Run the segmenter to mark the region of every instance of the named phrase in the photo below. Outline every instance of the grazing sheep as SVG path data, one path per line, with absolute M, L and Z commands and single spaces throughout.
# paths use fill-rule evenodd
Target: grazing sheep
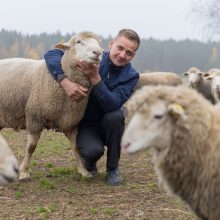
M 4 138 L 0 135 L 0 184 L 1 186 L 13 181 L 18 177 L 18 162 L 14 155 L 8 146 L 8 145 Z
M 128 106 L 130 121 L 122 138 L 122 149 L 126 152 L 131 154 L 144 148 L 152 148 L 154 166 L 160 182 L 164 185 L 166 190 L 170 191 L 179 196 L 190 205 L 190 206 L 201 219 L 212 220 L 220 220 L 220 135 L 220 105 L 213 105 L 205 99 L 194 90 L 183 86 L 174 87 L 168 86 L 160 86 L 154 87 L 145 86 L 131 97 Z
M 211 91 L 211 83 L 205 79 L 207 74 L 206 74 L 202 72 L 197 68 L 195 67 L 193 67 L 188 70 L 188 71 L 183 74 L 184 76 L 188 76 L 188 86 L 195 89 L 196 90 L 200 93 L 206 98 L 213 104 L 215 104 L 215 101 Z
M 177 74 L 169 72 L 151 72 L 149 73 L 141 73 L 140 76 L 139 80 L 134 90 L 140 89 L 142 86 L 147 85 L 171 85 L 175 86 L 179 85 L 183 83 L 182 79 Z
M 82 118 L 88 101 L 88 97 L 84 98 L 80 102 L 72 101 L 66 94 L 63 89 L 55 79 L 49 74 L 44 60 L 36 60 L 17 58 L 11 59 L 5 59 L 0 61 L 0 104 L 0 128 L 8 127 L 16 129 L 26 129 L 28 134 L 27 147 L 24 159 L 19 169 L 20 173 L 20 180 L 30 178 L 29 169 L 30 160 L 42 132 L 43 128 L 62 130 L 69 140 L 74 151 L 78 168 L 78 172 L 84 176 L 92 176 L 85 168 L 82 160 L 75 146 L 76 130 L 77 125 Z M 55 47 L 65 50 L 61 63 L 66 76 L 73 81 L 91 90 L 91 85 L 88 80 L 75 66 L 77 60 L 83 60 L 92 63 L 100 63 L 103 50 L 100 45 L 100 38 L 95 34 L 91 32 L 82 32 L 75 35 L 66 43 L 57 44 Z

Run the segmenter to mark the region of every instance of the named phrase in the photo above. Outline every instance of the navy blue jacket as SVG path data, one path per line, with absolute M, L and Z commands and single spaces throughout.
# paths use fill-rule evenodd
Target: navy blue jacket
M 130 63 L 122 67 L 118 67 L 113 64 L 109 58 L 109 52 L 104 52 L 100 65 L 99 72 L 101 79 L 101 81 L 92 88 L 89 99 L 85 114 L 83 120 L 89 122 L 93 122 L 100 121 L 105 113 L 113 111 L 120 109 L 127 100 L 131 95 L 133 90 L 139 78 L 139 74 L 133 69 Z M 58 81 L 62 80 L 65 76 L 61 64 L 61 60 L 64 53 L 61 50 L 55 49 L 47 52 L 44 56 L 48 69 L 54 78 Z

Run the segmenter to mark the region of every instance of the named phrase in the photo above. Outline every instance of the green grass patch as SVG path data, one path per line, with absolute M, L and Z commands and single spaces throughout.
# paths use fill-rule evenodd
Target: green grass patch
M 49 162 L 45 165 L 49 168 L 53 168 L 54 166 L 54 164 L 50 162 Z
M 90 208 L 90 212 L 95 215 L 96 214 L 98 213 L 98 210 L 95 208 Z
M 77 171 L 75 167 L 70 167 L 72 168 L 68 167 L 55 167 L 51 169 L 50 177 L 62 177 L 66 176 L 75 175 L 77 174 Z
M 157 183 L 151 183 L 147 184 L 148 189 L 155 192 L 156 190 L 157 192 L 158 188 Z
M 44 216 L 44 218 L 49 218 L 49 214 L 57 210 L 57 206 L 58 208 L 57 204 L 56 204 L 52 203 L 54 204 L 49 204 L 49 206 L 44 206 L 46 207 L 41 206 L 37 207 L 37 213 L 38 213 Z
M 22 197 L 22 192 L 18 191 L 16 191 L 15 194 L 15 198 L 18 199 Z
M 112 215 L 114 213 L 114 209 L 111 207 L 107 207 L 109 208 L 104 208 L 103 210 L 105 214 L 110 215 Z
M 48 180 L 49 179 L 41 179 L 39 182 L 40 187 L 44 188 L 45 189 L 50 190 L 55 189 L 55 186 L 53 182 Z
M 132 184 L 131 184 L 130 188 L 133 189 L 142 189 L 143 187 L 143 185 L 142 184 L 134 183 Z
M 31 166 L 37 166 L 37 162 L 33 160 L 32 162 L 31 160 Z

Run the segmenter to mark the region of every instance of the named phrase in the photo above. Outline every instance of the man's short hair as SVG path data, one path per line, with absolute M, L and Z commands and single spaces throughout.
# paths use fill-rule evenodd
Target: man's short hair
M 134 30 L 130 29 L 123 29 L 119 31 L 117 35 L 117 37 L 119 37 L 123 36 L 129 39 L 129 40 L 137 42 L 137 47 L 136 51 L 139 47 L 140 45 L 140 38 L 139 36 Z

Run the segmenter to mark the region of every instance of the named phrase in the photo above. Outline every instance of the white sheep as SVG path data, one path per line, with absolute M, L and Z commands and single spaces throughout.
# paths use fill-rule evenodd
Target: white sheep
M 141 73 L 137 84 L 134 90 L 140 89 L 142 86 L 147 85 L 171 85 L 176 86 L 182 84 L 183 82 L 180 76 L 179 77 L 176 73 L 166 72 L 150 72 L 148 73 Z
M 17 179 L 18 175 L 18 162 L 14 155 L 8 146 L 8 145 L 4 138 L 0 135 L 0 185 L 5 185 Z
M 75 141 L 78 123 L 82 118 L 88 101 L 88 97 L 84 98 L 80 102 L 72 101 L 65 93 L 63 89 L 55 79 L 49 74 L 44 60 L 36 60 L 17 58 L 5 59 L 0 61 L 0 112 L 0 128 L 7 127 L 17 129 L 26 129 L 28 134 L 27 147 L 24 159 L 19 169 L 20 175 L 20 180 L 30 179 L 29 168 L 30 160 L 42 132 L 43 128 L 62 130 L 70 142 L 73 147 L 79 173 L 85 176 L 91 176 L 84 166 L 83 162 L 77 150 Z M 63 49 L 65 51 L 61 62 L 62 68 L 69 79 L 91 90 L 91 85 L 83 73 L 75 68 L 76 60 L 84 60 L 91 63 L 98 63 L 101 59 L 103 50 L 100 44 L 100 38 L 95 34 L 91 32 L 82 32 L 73 36 L 68 42 L 57 44 L 55 47 Z
M 220 69 L 218 68 L 213 68 L 209 69 L 207 73 L 210 75 L 216 72 L 220 71 Z
M 188 86 L 195 89 L 196 90 L 200 93 L 212 103 L 214 104 L 215 102 L 214 98 L 211 91 L 211 83 L 207 80 L 206 79 L 207 73 L 202 72 L 202 71 L 195 67 L 191 67 L 188 71 L 183 74 L 184 76 L 188 76 Z
M 207 77 L 207 80 L 211 82 L 211 91 L 213 96 L 216 103 L 219 103 L 220 101 L 220 69 L 212 69 L 212 70 L 211 74 Z
M 160 182 L 164 185 L 166 190 L 180 196 L 202 220 L 220 220 L 220 128 L 220 105 L 213 105 L 210 103 L 194 90 L 183 86 L 174 87 L 168 86 L 159 86 L 155 87 L 145 86 L 134 94 L 127 103 L 130 120 L 122 138 L 122 149 L 127 153 L 131 154 L 144 148 L 152 148 L 154 166 Z

